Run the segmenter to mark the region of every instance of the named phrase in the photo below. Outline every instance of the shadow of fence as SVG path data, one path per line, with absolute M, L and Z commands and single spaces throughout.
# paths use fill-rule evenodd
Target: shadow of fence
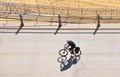
M 39 27 L 35 28 L 25 28 L 23 27 L 21 31 L 18 33 L 23 34 L 55 34 L 56 33 L 56 29 L 58 28 L 39 28 L 41 27 L 37 28 Z M 61 28 L 57 34 L 94 34 L 95 28 Z M 95 34 L 120 34 L 120 28 L 100 28 L 98 32 Z M 16 32 L 18 29 L 18 27 L 9 28 L 11 27 L 7 28 L 2 27 L 4 28 L 0 28 L 0 33 L 16 33 Z

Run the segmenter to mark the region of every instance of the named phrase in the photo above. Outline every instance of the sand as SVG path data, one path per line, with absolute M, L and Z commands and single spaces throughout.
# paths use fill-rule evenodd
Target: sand
M 82 8 L 119 8 L 120 6 L 120 1 L 116 0 L 3 0 L 5 1 L 1 0 L 0 1 L 3 2 L 7 2 L 18 3 L 33 4 L 38 4 L 48 6 L 54 6 L 67 7 Z

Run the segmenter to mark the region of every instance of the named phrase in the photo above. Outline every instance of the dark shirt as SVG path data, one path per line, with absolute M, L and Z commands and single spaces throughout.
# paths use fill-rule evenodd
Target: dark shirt
M 76 47 L 75 43 L 72 41 L 67 41 L 69 45 L 70 46 L 74 48 L 75 47 Z

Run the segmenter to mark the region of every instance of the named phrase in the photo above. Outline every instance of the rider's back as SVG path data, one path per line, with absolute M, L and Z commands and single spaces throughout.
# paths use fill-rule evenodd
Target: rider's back
M 69 40 L 70 41 L 67 41 L 70 46 L 72 46 L 76 47 L 75 43 L 73 41 Z

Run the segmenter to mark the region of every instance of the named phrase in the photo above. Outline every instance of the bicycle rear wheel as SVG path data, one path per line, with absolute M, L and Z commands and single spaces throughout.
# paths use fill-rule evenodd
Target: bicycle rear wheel
M 60 55 L 63 56 L 67 56 L 68 55 L 68 51 L 64 50 L 66 49 L 61 49 L 59 52 Z
M 78 53 L 77 54 L 74 50 L 74 55 L 76 56 L 80 56 L 82 53 L 80 49 Z

